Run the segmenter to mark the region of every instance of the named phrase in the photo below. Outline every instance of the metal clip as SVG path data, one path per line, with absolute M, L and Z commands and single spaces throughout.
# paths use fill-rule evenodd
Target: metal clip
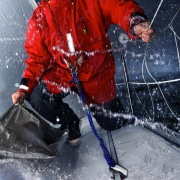
M 64 58 L 64 62 L 65 62 L 67 66 L 70 71 L 71 74 L 77 73 L 78 71 L 78 67 L 76 66 L 76 62 L 74 66 L 72 66 L 72 64 L 65 59 Z
M 77 74 L 78 70 L 78 67 L 74 65 L 74 67 L 73 65 L 70 69 L 69 67 L 70 70 L 70 73 L 73 74 Z

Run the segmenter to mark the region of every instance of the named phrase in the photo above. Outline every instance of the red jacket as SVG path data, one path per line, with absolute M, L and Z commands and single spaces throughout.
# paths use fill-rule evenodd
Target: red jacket
M 26 68 L 24 72 L 22 82 L 18 90 L 28 93 L 31 93 L 34 87 L 40 78 L 44 80 L 50 92 L 54 94 L 61 92 L 64 88 L 68 88 L 74 86 L 70 72 L 64 59 L 67 59 L 73 66 L 75 63 L 77 58 L 75 56 L 82 56 L 83 60 L 81 67 L 78 68 L 78 77 L 81 82 L 86 98 L 88 103 L 102 104 L 111 100 L 116 96 L 114 74 L 115 76 L 115 65 L 113 56 L 111 52 L 111 48 L 107 33 L 110 24 L 117 24 L 132 38 L 136 38 L 136 36 L 132 34 L 130 22 L 132 18 L 132 13 L 136 12 L 136 14 L 144 14 L 143 10 L 132 0 L 69 0 L 53 0 L 49 1 L 45 0 L 38 5 L 30 19 L 27 31 L 25 46 L 28 56 L 26 60 Z M 67 43 L 66 34 L 71 32 L 76 52 L 76 55 L 71 54 Z

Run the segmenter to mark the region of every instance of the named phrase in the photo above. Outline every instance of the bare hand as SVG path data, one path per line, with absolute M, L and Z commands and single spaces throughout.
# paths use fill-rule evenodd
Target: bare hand
M 151 22 L 143 22 L 141 23 L 140 23 L 134 26 L 134 33 L 140 37 L 141 39 L 142 37 L 142 41 L 146 42 L 150 42 L 151 40 L 154 36 L 154 29 L 150 27 L 149 29 L 150 23 Z
M 17 91 L 16 93 L 12 94 L 12 98 L 13 104 L 19 104 L 17 103 L 21 104 L 25 101 L 24 100 L 26 97 L 27 96 L 26 93 Z

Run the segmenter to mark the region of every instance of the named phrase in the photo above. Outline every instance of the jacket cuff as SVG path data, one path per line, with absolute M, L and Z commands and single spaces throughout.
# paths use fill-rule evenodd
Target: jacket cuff
M 32 90 L 31 86 L 32 87 L 33 87 L 33 83 L 31 83 L 29 79 L 25 78 L 22 78 L 20 83 L 18 91 L 23 92 L 27 94 L 30 94 Z
M 138 39 L 139 38 L 138 35 L 137 36 L 134 32 L 134 26 L 140 23 L 148 21 L 148 19 L 146 15 L 139 12 L 135 12 L 131 14 L 130 22 L 129 27 L 130 25 L 130 32 L 129 33 L 130 37 L 132 37 L 134 39 Z

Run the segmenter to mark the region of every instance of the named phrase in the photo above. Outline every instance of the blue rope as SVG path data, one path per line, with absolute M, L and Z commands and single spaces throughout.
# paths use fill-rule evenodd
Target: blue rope
M 114 161 L 112 159 L 108 150 L 105 145 L 103 140 L 99 135 L 97 132 L 93 122 L 92 117 L 88 108 L 86 105 L 86 103 L 84 95 L 80 84 L 76 73 L 72 73 L 73 80 L 77 87 L 79 94 L 80 97 L 82 101 L 84 107 L 85 107 L 87 118 L 88 116 L 89 123 L 91 127 L 94 134 L 99 141 L 100 143 L 100 147 L 102 148 L 104 155 L 105 158 L 107 163 L 110 167 L 114 167 L 116 165 Z

